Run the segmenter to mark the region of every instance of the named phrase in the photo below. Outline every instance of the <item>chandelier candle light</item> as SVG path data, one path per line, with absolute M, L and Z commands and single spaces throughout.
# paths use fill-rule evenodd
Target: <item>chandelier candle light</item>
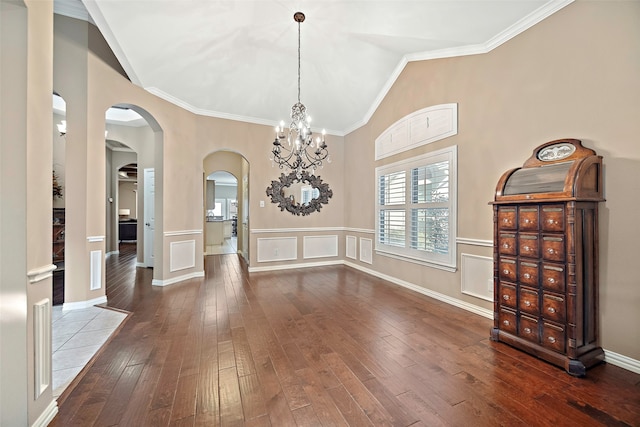
M 298 100 L 291 110 L 291 121 L 288 131 L 285 135 L 285 124 L 283 120 L 275 129 L 275 138 L 270 159 L 282 169 L 286 168 L 295 173 L 299 180 L 303 172 L 310 168 L 313 174 L 317 167 L 321 167 L 324 160 L 331 162 L 325 141 L 325 131 L 323 130 L 321 136 L 314 138 L 310 127 L 311 117 L 307 115 L 306 108 L 300 101 L 300 25 L 305 19 L 305 15 L 301 12 L 295 12 L 294 19 L 298 24 Z

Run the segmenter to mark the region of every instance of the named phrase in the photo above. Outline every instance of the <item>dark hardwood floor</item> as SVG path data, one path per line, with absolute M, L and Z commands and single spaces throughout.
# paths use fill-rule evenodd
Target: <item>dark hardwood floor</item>
M 236 255 L 207 256 L 205 277 L 165 287 L 151 287 L 151 269 L 135 268 L 135 255 L 123 247 L 119 256 L 109 257 L 107 269 L 108 306 L 132 312 L 121 328 L 59 399 L 59 412 L 51 426 L 336 426 L 340 425 L 359 426 L 640 426 L 640 376 L 606 363 L 589 370 L 585 379 L 571 377 L 560 369 L 500 343 L 489 341 L 491 321 L 343 266 L 326 267 L 248 274 Z

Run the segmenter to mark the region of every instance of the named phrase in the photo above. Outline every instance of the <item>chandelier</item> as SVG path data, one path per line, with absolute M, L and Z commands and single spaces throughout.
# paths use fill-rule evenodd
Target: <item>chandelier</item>
M 299 180 L 302 176 L 303 171 L 311 170 L 312 175 L 317 168 L 322 166 L 324 160 L 331 162 L 325 141 L 325 131 L 323 130 L 321 136 L 314 137 L 310 127 L 311 118 L 307 113 L 306 108 L 300 101 L 300 25 L 305 19 L 305 15 L 301 12 L 295 12 L 294 19 L 298 24 L 298 94 L 297 101 L 291 109 L 291 121 L 287 132 L 285 132 L 285 122 L 281 121 L 279 126 L 275 127 L 275 137 L 270 159 L 282 169 L 287 169 L 295 173 Z

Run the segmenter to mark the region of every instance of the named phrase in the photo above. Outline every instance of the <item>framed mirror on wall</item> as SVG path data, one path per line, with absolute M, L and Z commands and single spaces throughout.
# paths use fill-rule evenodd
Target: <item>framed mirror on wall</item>
M 327 204 L 329 200 L 334 194 L 327 183 L 323 183 L 321 178 L 303 171 L 298 178 L 296 172 L 292 172 L 287 175 L 281 174 L 278 180 L 273 180 L 270 185 L 266 190 L 266 194 L 271 198 L 271 202 L 277 204 L 281 211 L 286 210 L 292 214 L 305 216 L 317 211 L 321 211 L 322 206 Z

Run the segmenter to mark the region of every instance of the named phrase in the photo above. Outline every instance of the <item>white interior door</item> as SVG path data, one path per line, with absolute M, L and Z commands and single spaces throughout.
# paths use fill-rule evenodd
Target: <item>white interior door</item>
M 154 168 L 144 168 L 144 225 L 144 263 L 146 267 L 154 267 L 154 239 L 155 217 L 155 187 Z

